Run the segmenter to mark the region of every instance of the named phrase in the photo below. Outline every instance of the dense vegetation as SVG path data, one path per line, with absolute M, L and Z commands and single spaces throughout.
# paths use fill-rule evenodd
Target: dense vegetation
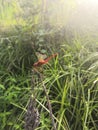
M 66 42 L 60 46 L 61 50 L 58 55 L 56 59 L 51 60 L 49 65 L 44 65 L 43 69 L 44 77 L 43 81 L 47 88 L 51 103 L 54 116 L 57 123 L 57 129 L 60 130 L 78 129 L 82 130 L 89 129 L 97 130 L 98 128 L 98 98 L 98 62 L 97 43 L 92 45 L 91 49 L 88 43 L 83 45 L 79 39 L 74 39 L 74 42 L 70 44 Z M 1 37 L 0 46 L 0 91 L 0 124 L 2 124 L 0 129 L 3 130 L 9 129 L 10 130 L 18 129 L 22 130 L 24 125 L 24 116 L 27 107 L 28 101 L 31 95 L 34 94 L 31 90 L 31 78 L 32 76 L 36 78 L 31 72 L 33 63 L 34 63 L 33 56 L 36 62 L 36 58 L 31 48 L 25 49 L 24 45 L 21 44 L 20 39 L 16 44 L 16 38 L 15 41 L 8 39 L 2 39 Z M 42 88 L 42 84 L 39 80 L 35 86 L 37 95 L 36 100 L 40 115 L 40 125 L 39 129 L 51 129 L 51 121 L 49 115 L 49 111 L 47 107 L 47 102 L 46 97 Z M 28 42 L 30 40 L 27 40 L 27 44 Z M 57 52 L 57 49 L 54 51 Z M 22 36 L 21 39 L 22 41 Z
M 38 109 L 40 117 L 40 124 L 36 130 L 53 130 L 53 125 L 51 121 L 50 111 L 48 106 L 49 101 L 51 105 L 55 124 L 57 130 L 98 130 L 98 51 L 98 42 L 94 39 L 87 36 L 85 37 L 81 37 L 78 35 L 70 38 L 70 40 L 66 38 L 65 30 L 60 30 L 56 29 L 50 25 L 50 27 L 47 31 L 47 27 L 39 23 L 35 24 L 32 27 L 31 20 L 29 24 L 23 18 L 24 24 L 19 26 L 14 22 L 15 25 L 11 30 L 7 29 L 0 32 L 0 94 L 0 130 L 24 130 L 25 122 L 25 116 L 28 108 L 30 97 L 34 98 L 35 94 L 36 108 Z M 49 56 L 54 53 L 58 53 L 57 57 L 50 60 L 48 64 L 43 65 L 41 69 L 42 79 L 38 74 L 34 72 L 33 64 L 38 60 L 38 53 L 41 55 Z M 43 83 L 47 90 L 49 100 L 48 102 L 43 86 Z M 1 16 L 4 17 L 3 13 Z M 10 16 L 13 14 L 12 12 Z M 11 12 L 11 5 L 10 10 Z

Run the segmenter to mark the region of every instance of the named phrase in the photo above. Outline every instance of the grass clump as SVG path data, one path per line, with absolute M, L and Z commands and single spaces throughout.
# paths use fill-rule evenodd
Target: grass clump
M 63 46 L 63 50 L 66 50 L 54 61 L 52 61 L 50 66 L 46 66 L 44 72 L 44 76 L 45 76 L 43 81 L 47 88 L 51 103 L 55 121 L 56 123 L 57 130 L 85 130 L 97 130 L 98 128 L 98 120 L 97 115 L 98 103 L 97 98 L 98 100 L 98 84 L 97 82 L 98 72 L 97 70 L 98 66 L 97 62 L 98 54 L 97 52 L 92 52 L 89 48 L 85 48 L 85 46 L 80 44 L 78 48 L 77 47 L 77 43 L 76 45 L 74 44 L 71 46 L 67 44 Z M 39 99 L 40 103 L 38 102 L 43 108 L 41 112 L 42 113 L 44 113 L 44 117 L 45 119 L 49 120 L 49 110 L 47 110 L 47 101 L 43 95 L 40 95 L 40 99 L 38 96 L 38 101 Z M 47 129 L 52 129 L 51 127 L 51 123 L 48 121 L 49 122 L 44 122 L 45 124 L 42 123 L 43 121 L 43 115 L 41 115 L 41 123 L 40 129 L 42 130 Z M 72 46 L 75 46 L 73 50 Z M 79 49 L 77 51 L 75 50 L 74 49 Z M 86 52 L 82 49 L 84 48 Z M 44 125 L 47 124 L 46 126 Z M 44 128 L 42 127 L 45 126 Z
M 23 116 L 26 110 L 26 108 L 25 107 L 30 96 L 31 84 L 30 86 L 31 78 L 31 73 L 30 71 L 32 67 L 34 60 L 32 57 L 34 56 L 34 52 L 31 46 L 33 45 L 29 44 L 29 39 L 27 43 L 27 41 L 23 39 L 22 41 L 21 36 L 18 36 L 18 38 L 12 36 L 8 37 L 7 36 L 5 37 L 1 37 L 0 40 L 0 96 L 0 125 L 1 123 L 0 128 L 2 130 L 11 129 L 15 130 L 17 129 L 22 130 L 24 122 L 23 121 Z
M 3 124 L 0 127 L 1 130 L 10 129 L 20 129 L 20 130 L 22 129 L 21 124 L 23 123 L 22 118 L 23 120 L 23 114 L 26 110 L 25 111 L 25 106 L 29 97 L 30 87 L 30 78 L 27 74 L 23 75 L 18 75 L 12 74 L 8 72 L 8 73 L 5 71 L 0 71 L 0 96 L 1 94 L 0 99 L 0 124 Z

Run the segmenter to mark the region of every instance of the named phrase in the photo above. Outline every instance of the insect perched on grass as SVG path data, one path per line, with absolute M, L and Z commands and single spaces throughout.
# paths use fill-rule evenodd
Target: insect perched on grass
M 57 52 L 56 54 L 54 54 L 47 58 L 43 59 L 39 59 L 38 62 L 34 63 L 33 66 L 34 67 L 41 67 L 43 65 L 48 63 L 49 61 L 49 59 L 50 61 L 52 57 L 53 58 L 57 56 Z
M 42 68 L 42 65 L 47 64 L 49 62 L 49 60 L 51 60 L 51 58 L 53 58 L 57 56 L 57 53 L 50 56 L 50 57 L 44 59 L 43 58 L 38 60 L 38 62 L 34 63 L 33 67 L 34 67 L 34 70 L 38 76 L 41 81 L 42 82 L 43 90 L 44 90 L 46 97 L 50 114 L 51 122 L 52 122 L 53 130 L 56 130 L 56 124 L 55 124 L 54 117 L 53 117 L 52 107 L 50 102 L 48 93 L 47 93 L 47 90 L 45 85 L 43 81 L 43 73 L 42 73 L 43 71 L 41 69 Z M 39 119 L 39 118 L 38 119 Z M 39 121 L 39 120 L 38 120 Z

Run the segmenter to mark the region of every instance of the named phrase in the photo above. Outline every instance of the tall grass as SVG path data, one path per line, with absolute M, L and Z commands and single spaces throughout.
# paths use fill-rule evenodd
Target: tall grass
M 98 110 L 97 112 L 98 106 L 98 100 L 97 102 L 98 96 L 98 85 L 97 81 L 98 73 L 97 69 L 98 67 L 97 61 L 98 57 L 98 53 L 96 52 L 92 52 L 92 49 L 88 48 L 84 48 L 86 47 L 80 43 L 76 41 L 72 46 L 71 46 L 66 43 L 63 47 L 63 54 L 58 57 L 55 61 L 52 61 L 50 66 L 46 66 L 44 72 L 44 76 L 45 76 L 43 81 L 47 88 L 51 103 L 53 111 L 55 122 L 56 120 L 57 130 L 86 130 L 97 130 L 98 128 L 98 117 L 97 119 Z M 40 95 L 41 97 L 37 99 L 40 106 L 42 110 L 41 111 L 41 124 L 39 129 L 43 130 L 46 129 L 52 129 L 51 127 L 51 123 L 49 120 L 49 110 L 47 110 L 47 105 L 45 97 L 45 95 Z M 41 84 L 39 87 L 42 88 Z M 44 119 L 43 118 L 43 113 L 44 115 Z M 43 125 L 43 119 L 44 123 Z
M 0 125 L 1 123 L 0 128 L 2 130 L 9 129 L 22 129 L 23 127 L 23 115 L 26 110 L 25 106 L 26 106 L 28 100 L 31 94 L 31 83 L 30 85 L 31 79 L 31 71 L 32 65 L 34 61 L 34 52 L 31 46 L 32 46 L 29 40 L 21 39 L 21 36 L 18 35 L 18 38 L 13 36 L 3 37 L 0 38 Z
M 46 96 L 43 89 L 43 83 L 46 87 L 50 102 L 52 106 L 53 115 L 55 122 L 57 130 L 97 130 L 98 128 L 98 87 L 98 61 L 97 42 L 93 45 L 88 42 L 83 43 L 83 39 L 75 38 L 71 44 L 64 41 L 62 46 L 60 46 L 59 53 L 57 58 L 50 61 L 48 65 L 43 66 L 43 81 L 42 81 L 35 75 L 31 74 L 32 65 L 35 60 L 35 50 L 33 50 L 31 45 L 27 50 L 28 41 L 31 43 L 29 38 L 25 37 L 27 35 L 22 35 L 23 33 L 15 39 L 9 37 L 7 38 L 1 38 L 0 45 L 0 92 L 0 125 L 0 130 L 23 130 L 25 122 L 24 121 L 25 114 L 27 109 L 28 103 L 30 96 L 34 97 L 34 93 L 36 93 L 36 99 L 37 107 L 39 111 L 40 115 L 40 124 L 37 130 L 53 130 L 52 125 L 49 112 L 50 113 L 47 102 Z M 36 78 L 36 83 L 35 90 L 31 92 L 31 78 Z

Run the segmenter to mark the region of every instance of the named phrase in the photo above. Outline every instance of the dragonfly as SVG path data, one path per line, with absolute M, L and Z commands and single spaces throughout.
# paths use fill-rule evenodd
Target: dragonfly
M 58 55 L 57 53 L 56 53 L 52 55 L 47 58 L 43 59 L 39 59 L 38 61 L 33 64 L 33 67 L 40 67 L 45 64 L 47 64 L 50 60 Z

